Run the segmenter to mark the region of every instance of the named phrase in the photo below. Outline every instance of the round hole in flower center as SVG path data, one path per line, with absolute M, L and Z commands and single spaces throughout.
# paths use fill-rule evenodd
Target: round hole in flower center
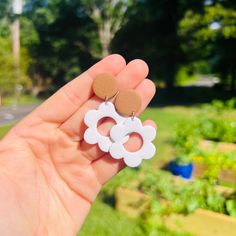
M 109 117 L 103 117 L 105 118 L 101 118 L 98 122 L 97 127 L 98 127 L 98 131 L 101 135 L 106 136 L 110 136 L 110 131 L 112 127 L 116 124 L 116 122 L 113 118 Z
M 143 141 L 142 136 L 138 133 L 134 132 L 130 134 L 129 133 L 129 138 L 127 142 L 124 145 L 125 149 L 130 152 L 135 152 L 139 150 L 140 150 L 143 145 Z

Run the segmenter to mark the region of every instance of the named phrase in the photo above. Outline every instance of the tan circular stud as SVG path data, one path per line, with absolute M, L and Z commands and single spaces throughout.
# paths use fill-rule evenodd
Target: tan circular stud
M 96 76 L 93 82 L 93 90 L 96 96 L 100 98 L 105 100 L 106 98 L 108 99 L 112 97 L 117 93 L 118 89 L 116 78 L 109 74 L 104 73 L 102 74 L 98 74 L 100 75 Z
M 115 100 L 115 106 L 117 111 L 122 115 L 126 116 L 130 116 L 134 115 L 140 110 L 141 106 L 142 103 L 141 98 L 135 91 L 131 90 L 125 90 L 119 92 Z

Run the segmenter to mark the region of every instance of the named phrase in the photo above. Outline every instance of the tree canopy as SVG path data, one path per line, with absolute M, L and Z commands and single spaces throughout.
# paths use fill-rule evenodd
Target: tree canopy
M 175 85 L 177 75 L 179 71 L 185 71 L 184 67 L 190 70 L 211 73 L 220 77 L 225 85 L 230 84 L 232 90 L 235 90 L 236 68 L 236 4 L 234 0 L 135 0 L 107 0 L 103 1 L 95 0 L 70 1 L 66 0 L 25 0 L 24 11 L 20 18 L 21 30 L 21 40 L 22 54 L 28 58 L 22 69 L 23 73 L 29 75 L 34 86 L 49 84 L 56 86 L 60 86 L 71 79 L 103 56 L 112 52 L 121 53 L 129 60 L 137 57 L 145 59 L 150 67 L 150 79 L 162 81 L 170 87 Z M 2 0 L 0 4 L 0 43 L 3 47 L 0 51 L 0 60 L 10 63 L 11 53 L 10 39 L 11 41 L 10 27 L 12 19 L 10 0 Z M 3 77 L 11 78 L 10 74 L 5 73 L 2 62 L 0 69 Z M 203 71 L 201 67 L 203 63 L 207 69 Z

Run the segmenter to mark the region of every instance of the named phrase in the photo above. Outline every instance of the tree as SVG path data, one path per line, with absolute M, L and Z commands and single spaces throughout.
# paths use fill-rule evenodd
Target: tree
M 127 22 L 116 35 L 115 39 L 113 40 L 112 47 L 114 51 L 119 51 L 130 59 L 136 57 L 142 57 L 147 61 L 150 67 L 151 78 L 164 81 L 167 87 L 173 87 L 175 83 L 175 78 L 180 66 L 186 63 L 186 57 L 181 46 L 181 39 L 178 31 L 179 23 L 187 10 L 193 8 L 199 12 L 202 6 L 202 1 L 196 0 L 187 0 L 145 0 L 143 1 L 138 1 L 129 9 L 128 16 L 129 20 Z
M 127 11 L 132 1 L 126 0 L 95 0 L 91 1 L 85 0 L 83 2 L 83 6 L 84 6 L 87 13 L 96 24 L 98 28 L 98 34 L 102 48 L 102 57 L 107 56 L 110 52 L 110 46 L 111 42 L 115 35 L 118 30 L 123 26 L 127 19 L 126 16 Z
M 80 1 L 54 0 L 48 0 L 47 2 L 39 0 L 27 0 L 26 3 L 25 11 L 22 18 L 22 43 L 27 47 L 32 58 L 32 63 L 29 71 L 35 85 L 35 87 L 39 86 L 43 87 L 49 84 L 50 80 L 55 87 L 62 85 L 76 76 L 83 70 L 92 64 L 95 60 L 93 56 L 96 53 L 99 43 L 96 36 L 96 26 L 85 13 L 81 4 Z
M 12 44 L 11 33 L 10 29 L 11 25 L 10 2 L 9 0 L 5 0 L 0 2 L 0 38 L 0 95 L 9 94 L 9 93 L 13 94 L 16 83 L 14 71 L 14 62 L 12 50 Z M 30 63 L 30 58 L 28 52 L 26 48 L 22 47 L 20 51 L 20 56 L 21 54 L 22 59 L 20 63 L 20 77 L 18 82 L 27 87 L 31 86 L 30 85 L 30 80 L 27 75 L 27 71 Z
M 207 60 L 209 64 L 212 73 L 217 73 L 226 84 L 228 79 L 230 81 L 232 91 L 236 90 L 235 84 L 236 76 L 236 5 L 235 1 L 220 1 L 217 0 L 205 2 L 204 11 L 197 13 L 191 10 L 187 11 L 180 23 L 180 34 L 184 43 L 182 45 L 183 49 L 189 57 L 188 58 L 190 61 Z

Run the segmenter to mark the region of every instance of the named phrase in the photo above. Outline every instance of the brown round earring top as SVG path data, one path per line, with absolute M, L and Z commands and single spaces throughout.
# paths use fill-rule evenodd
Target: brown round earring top
M 108 99 L 112 97 L 117 93 L 118 89 L 118 87 L 116 79 L 112 75 L 104 73 L 102 73 L 95 77 L 92 87 L 93 87 L 93 90 L 96 96 L 100 98 L 105 100 L 106 98 Z
M 119 92 L 115 100 L 115 105 L 116 109 L 121 115 L 130 116 L 134 114 L 134 115 L 140 110 L 142 103 L 141 98 L 135 91 L 131 90 L 125 90 Z

